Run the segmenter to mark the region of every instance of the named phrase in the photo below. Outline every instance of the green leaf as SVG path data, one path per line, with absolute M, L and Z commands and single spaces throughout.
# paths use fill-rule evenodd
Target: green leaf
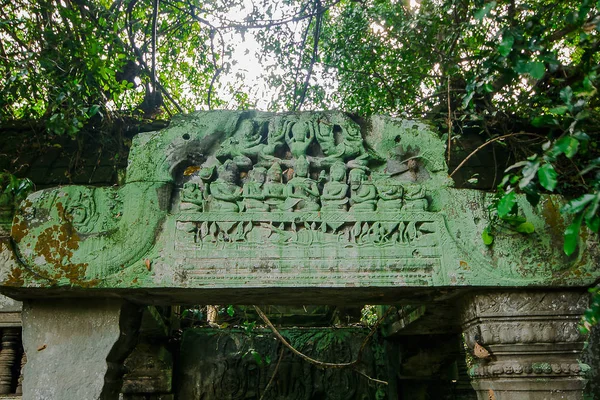
M 231 317 L 233 317 L 235 313 L 235 310 L 233 305 L 229 305 L 226 310 L 227 314 Z
M 516 231 L 520 233 L 529 234 L 533 233 L 535 230 L 535 229 L 534 225 L 530 222 L 529 223 L 528 221 L 521 224 L 516 227 Z
M 537 172 L 538 177 L 541 186 L 547 190 L 553 192 L 557 184 L 557 173 L 553 167 L 552 164 L 546 163 L 539 168 Z
M 588 228 L 592 231 L 596 233 L 598 233 L 598 232 L 600 228 L 600 217 L 597 215 L 595 215 L 590 218 L 586 217 L 585 221 Z
M 563 115 L 568 111 L 568 107 L 566 106 L 559 106 L 549 110 L 549 113 L 559 115 Z
M 571 102 L 573 95 L 573 91 L 571 87 L 569 86 L 567 86 L 561 90 L 560 93 L 560 97 L 566 105 L 567 104 L 571 104 Z
M 495 6 L 497 1 L 493 1 L 486 4 L 479 10 L 474 13 L 474 18 L 479 21 L 486 17 Z
M 522 177 L 519 183 L 519 187 L 522 189 L 528 185 L 532 180 L 535 176 L 540 166 L 540 162 L 538 161 L 533 162 L 527 161 L 525 166 L 522 171 Z
M 483 231 L 481 235 L 483 241 L 485 245 L 489 246 L 493 243 L 494 239 L 494 235 L 492 235 L 490 231 L 490 227 L 488 225 Z
M 545 68 L 545 64 L 541 62 L 532 62 L 528 63 L 528 73 L 535 79 L 541 79 L 544 77 L 546 69 Z
M 92 117 L 98 113 L 99 113 L 100 106 L 98 105 L 93 105 L 89 108 L 88 115 L 90 117 Z M 101 113 L 100 115 L 102 116 Z
M 585 194 L 575 199 L 568 202 L 561 210 L 562 213 L 571 214 L 577 214 L 581 213 L 584 209 L 590 202 L 596 198 L 596 195 L 592 194 Z
M 263 361 L 261 356 L 258 352 L 254 350 L 250 350 L 250 353 L 255 361 L 259 366 L 261 366 L 263 365 Z
M 505 217 L 511 212 L 513 208 L 516 204 L 516 196 L 515 192 L 510 192 L 502 197 L 498 203 L 497 209 L 498 215 L 501 218 Z
M 575 219 L 566 229 L 564 233 L 564 251 L 567 256 L 572 255 L 576 249 L 578 245 L 580 228 L 582 220 L 582 213 L 575 218 Z
M 524 193 L 525 191 L 527 201 L 533 206 L 536 207 L 539 202 L 541 198 L 539 191 L 536 185 L 533 182 L 523 188 Z
M 516 215 L 509 215 L 504 217 L 503 216 L 502 220 L 516 227 L 517 226 L 525 222 L 526 222 L 526 218 Z
M 595 91 L 596 88 L 594 86 L 590 78 L 589 77 L 585 77 L 583 81 L 583 86 L 586 91 L 591 92 Z
M 556 119 L 551 115 L 540 115 L 540 116 L 533 117 L 531 121 L 532 125 L 536 127 L 540 127 L 550 125 L 558 125 L 558 123 Z
M 567 158 L 571 158 L 578 152 L 579 144 L 578 140 L 570 136 L 565 136 L 557 140 L 550 152 L 550 155 L 556 157 L 561 154 L 564 153 Z
M 504 57 L 505 57 L 509 55 L 512 49 L 514 42 L 514 36 L 510 35 L 505 35 L 499 47 L 498 48 L 498 52 Z

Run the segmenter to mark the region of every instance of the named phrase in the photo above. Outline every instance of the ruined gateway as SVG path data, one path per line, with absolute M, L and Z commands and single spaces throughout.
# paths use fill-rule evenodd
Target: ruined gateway
M 140 305 L 207 304 L 406 304 L 422 306 L 437 332 L 463 332 L 467 352 L 475 355 L 468 374 L 479 399 L 582 399 L 588 367 L 578 361 L 585 340 L 576 327 L 588 301 L 586 290 L 600 277 L 596 239 L 585 235 L 576 254 L 567 258 L 562 251 L 563 220 L 559 212 L 562 199 L 547 195 L 535 209 L 519 198 L 520 214 L 536 228 L 530 236 L 508 230 L 490 246 L 484 246 L 480 235 L 489 222 L 490 193 L 453 188 L 444 158 L 445 146 L 425 124 L 379 116 L 359 121 L 337 112 L 275 114 L 256 112 L 213 111 L 177 117 L 167 129 L 135 136 L 124 184 L 118 187 L 67 186 L 33 192 L 17 209 L 10 235 L 0 242 L 0 291 L 12 298 L 25 301 L 23 315 L 23 344 L 27 354 L 23 390 L 24 399 L 117 399 L 121 384 L 121 365 L 134 346 Z M 391 327 L 400 332 L 416 316 L 405 312 Z

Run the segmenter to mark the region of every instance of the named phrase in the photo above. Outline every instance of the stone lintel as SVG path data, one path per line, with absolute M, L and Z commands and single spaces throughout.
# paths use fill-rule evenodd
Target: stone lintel
M 250 296 L 239 302 L 248 304 L 253 290 L 271 292 L 278 303 L 288 292 L 303 300 L 314 290 L 316 303 L 336 302 L 336 292 L 354 295 L 370 303 L 384 303 L 414 292 L 427 293 L 433 289 L 484 287 L 587 287 L 600 277 L 600 250 L 591 234 L 579 243 L 578 252 L 568 258 L 562 250 L 564 228 L 569 224 L 559 212 L 564 200 L 557 196 L 545 196 L 535 208 L 518 195 L 519 213 L 513 221 L 526 221 L 536 231 L 526 236 L 509 225 L 499 226 L 492 246 L 485 246 L 480 235 L 491 223 L 488 207 L 493 199 L 490 193 L 453 189 L 445 161 L 445 143 L 424 123 L 379 116 L 360 121 L 340 112 L 292 113 L 233 112 L 219 111 L 177 117 L 166 130 L 137 134 L 131 148 L 126 183 L 119 187 L 66 186 L 33 192 L 19 207 L 12 223 L 10 238 L 0 238 L 0 292 L 27 299 L 42 291 L 44 296 L 120 295 L 127 292 L 137 301 L 178 303 L 190 296 L 210 297 L 212 291 L 234 299 Z

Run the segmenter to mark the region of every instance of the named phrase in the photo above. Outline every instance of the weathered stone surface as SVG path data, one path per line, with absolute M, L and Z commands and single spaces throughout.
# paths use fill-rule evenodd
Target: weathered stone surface
M 585 340 L 578 330 L 578 322 L 588 303 L 588 295 L 584 292 L 546 292 L 522 291 L 481 294 L 471 297 L 465 304 L 463 317 L 464 339 L 471 355 L 472 365 L 470 371 L 473 386 L 480 400 L 539 400 L 554 399 L 581 400 L 589 367 L 579 361 Z
M 596 325 L 592 330 L 588 339 L 587 344 L 582 354 L 581 361 L 591 367 L 587 377 L 589 381 L 586 391 L 590 399 L 600 399 L 600 326 Z
M 0 295 L 0 327 L 16 327 L 21 326 L 21 315 L 22 303 L 3 295 Z
M 161 315 L 155 307 L 146 307 L 143 313 L 138 342 L 134 349 L 124 362 L 125 375 L 123 377 L 122 393 L 127 395 L 128 400 L 136 398 L 135 396 L 158 397 L 162 395 L 172 394 L 172 382 L 173 360 L 170 350 L 166 347 L 169 340 L 169 333 Z
M 24 304 L 23 315 L 23 343 L 27 358 L 24 370 L 23 399 L 97 400 L 116 400 L 122 384 L 122 363 L 134 346 L 141 316 L 138 308 L 117 300 L 108 300 L 96 299 L 92 301 L 78 300 L 29 301 Z
M 0 285 L 5 293 L 21 298 L 35 297 L 37 287 L 60 296 L 86 293 L 132 295 L 147 301 L 170 303 L 192 299 L 200 290 L 208 298 L 240 295 L 249 303 L 269 292 L 273 303 L 297 302 L 306 296 L 305 288 L 335 295 L 335 289 L 353 293 L 358 302 L 387 303 L 409 292 L 397 290 L 410 288 L 424 293 L 433 288 L 477 286 L 586 286 L 598 279 L 599 248 L 592 238 L 581 244 L 579 253 L 567 258 L 560 248 L 565 224 L 560 213 L 561 200 L 556 196 L 545 197 L 535 209 L 523 199 L 518 200 L 524 217 L 533 224 L 537 232 L 528 236 L 512 232 L 497 236 L 494 245 L 487 248 L 479 238 L 488 221 L 488 193 L 452 189 L 444 159 L 444 143 L 422 123 L 379 117 L 357 122 L 337 112 L 286 114 L 222 111 L 197 113 L 175 120 L 167 130 L 137 135 L 131 151 L 126 182 L 122 187 L 98 188 L 71 186 L 35 192 L 22 204 L 12 224 L 12 242 L 0 243 Z

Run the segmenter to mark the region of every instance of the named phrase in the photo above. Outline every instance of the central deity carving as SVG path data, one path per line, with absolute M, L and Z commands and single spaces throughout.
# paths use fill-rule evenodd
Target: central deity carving
M 384 170 L 372 170 L 373 163 L 383 164 L 385 160 L 378 159 L 367 151 L 358 124 L 340 113 L 328 118 L 321 118 L 317 116 L 279 116 L 266 120 L 241 119 L 232 135 L 222 143 L 208 164 L 201 166 L 195 178 L 184 184 L 181 197 L 183 210 L 195 209 L 204 212 L 313 212 L 317 211 L 338 212 L 394 212 L 405 208 L 415 211 L 427 210 L 428 204 L 425 191 L 422 186 L 400 181 Z

